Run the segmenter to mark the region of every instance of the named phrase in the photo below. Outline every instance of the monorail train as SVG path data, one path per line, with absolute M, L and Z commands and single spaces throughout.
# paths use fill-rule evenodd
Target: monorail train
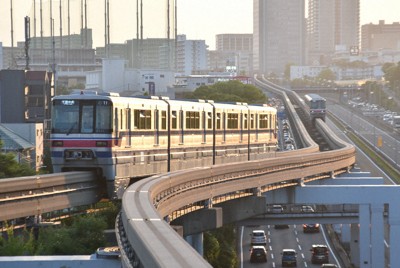
M 51 154 L 54 172 L 93 170 L 97 173 L 107 187 L 108 198 L 121 198 L 124 190 L 131 182 L 141 178 L 160 173 L 201 166 L 206 166 L 233 161 L 243 161 L 267 157 L 267 152 L 276 150 L 276 109 L 267 105 L 248 105 L 244 103 L 232 104 L 198 100 L 194 101 L 172 100 L 160 97 L 143 98 L 137 97 L 120 97 L 113 94 L 103 95 L 95 93 L 88 94 L 83 92 L 79 94 L 57 96 L 52 99 Z
M 305 95 L 305 101 L 307 112 L 309 116 L 312 123 L 316 118 L 320 118 L 324 121 L 325 121 L 326 111 L 326 99 L 317 94 L 309 94 Z

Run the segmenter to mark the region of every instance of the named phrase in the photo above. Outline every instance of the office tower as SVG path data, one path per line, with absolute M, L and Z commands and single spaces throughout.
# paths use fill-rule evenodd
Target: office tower
M 255 72 L 262 73 L 267 75 L 273 73 L 277 75 L 282 75 L 287 64 L 303 65 L 305 60 L 305 4 L 304 0 L 254 0 L 253 5 L 253 32 L 254 36 L 253 43 L 253 50 L 254 56 L 253 60 Z
M 324 65 L 329 63 L 329 60 L 336 51 L 340 51 L 346 50 L 350 52 L 350 49 L 359 46 L 359 28 L 360 24 L 359 20 L 360 16 L 360 7 L 359 0 L 309 0 L 308 5 L 307 33 L 308 37 L 308 63 L 314 65 Z

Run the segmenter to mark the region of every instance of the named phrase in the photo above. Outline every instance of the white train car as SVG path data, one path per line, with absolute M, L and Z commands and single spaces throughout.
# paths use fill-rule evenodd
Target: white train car
M 145 98 L 122 97 L 109 95 L 87 94 L 83 93 L 53 97 L 52 105 L 51 155 L 54 173 L 75 170 L 90 170 L 95 171 L 107 187 L 107 193 L 110 198 L 120 198 L 125 188 L 133 181 L 154 174 L 199 166 L 203 166 L 234 161 L 242 161 L 266 157 L 265 153 L 274 150 L 276 145 L 276 109 L 265 105 L 248 105 L 244 103 L 233 104 L 199 100 L 193 101 L 173 100 L 157 97 Z

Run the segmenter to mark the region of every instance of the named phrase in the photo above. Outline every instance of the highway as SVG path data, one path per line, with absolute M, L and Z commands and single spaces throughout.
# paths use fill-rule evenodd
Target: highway
M 297 267 L 307 267 L 316 268 L 322 266 L 319 264 L 311 264 L 311 254 L 310 250 L 313 244 L 324 244 L 331 248 L 327 239 L 326 232 L 322 227 L 320 233 L 304 233 L 301 225 L 289 225 L 289 229 L 275 229 L 273 225 L 263 225 L 265 226 L 253 227 L 240 226 L 238 234 L 240 237 L 240 241 L 242 241 L 240 250 L 244 253 L 240 254 L 240 268 L 255 267 L 269 267 L 273 268 L 277 267 L 281 267 L 281 255 L 282 249 L 295 249 L 297 253 Z M 267 235 L 267 244 L 266 246 L 268 259 L 267 263 L 250 263 L 250 234 L 253 229 L 264 229 Z M 333 250 L 330 250 L 329 255 L 330 263 L 334 263 L 337 264 L 337 257 L 333 254 Z
M 368 140 L 372 145 L 376 145 L 377 138 L 378 136 L 382 137 L 382 147 L 375 146 L 375 150 L 381 150 L 383 154 L 387 155 L 387 157 L 391 159 L 393 163 L 397 163 L 399 170 L 400 168 L 399 164 L 400 158 L 400 141 L 391 135 L 394 133 L 388 133 L 375 125 L 370 123 L 363 117 L 358 115 L 350 110 L 336 104 L 334 105 L 329 105 L 328 108 L 332 113 L 350 126 L 359 136 Z M 370 172 L 371 176 L 376 177 L 383 177 L 388 184 L 395 184 L 393 180 L 358 148 L 356 148 L 356 164 L 363 172 Z M 326 121 L 328 125 L 339 137 L 352 144 L 352 141 L 329 120 Z

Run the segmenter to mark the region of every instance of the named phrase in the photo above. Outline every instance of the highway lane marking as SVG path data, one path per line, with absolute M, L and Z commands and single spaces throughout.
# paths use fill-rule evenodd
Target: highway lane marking
M 244 226 L 241 226 L 241 230 L 240 243 L 240 254 L 241 264 L 241 268 L 243 268 L 243 238 L 244 230 Z

